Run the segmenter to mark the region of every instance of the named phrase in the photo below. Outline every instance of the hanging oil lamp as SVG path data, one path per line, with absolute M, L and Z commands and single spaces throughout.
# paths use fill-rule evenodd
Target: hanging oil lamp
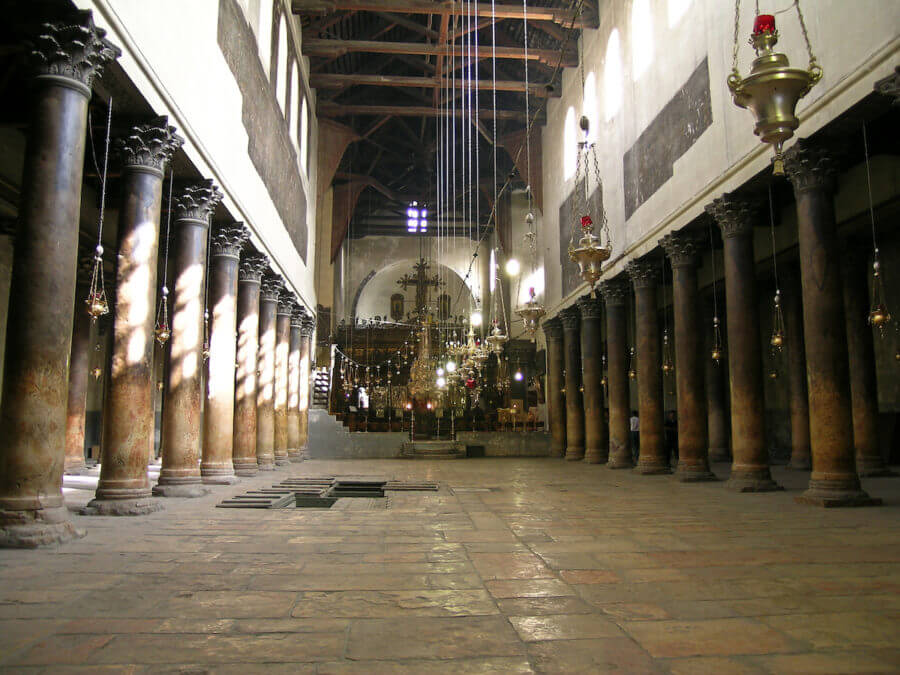
M 602 374 L 600 383 L 602 387 L 606 387 L 608 383 L 607 376 L 606 372 L 607 362 L 606 354 L 602 354 L 601 359 L 601 370 Z
M 799 0 L 794 0 L 809 59 L 808 69 L 791 68 L 787 56 L 773 51 L 779 36 L 773 15 L 761 14 L 756 16 L 750 42 L 756 53 L 749 75 L 743 79 L 737 68 L 738 36 L 740 4 L 738 0 L 735 9 L 735 37 L 734 41 L 732 71 L 726 80 L 735 104 L 739 107 L 749 109 L 756 118 L 754 132 L 762 142 L 772 145 L 774 149 L 773 174 L 784 175 L 782 148 L 784 143 L 792 137 L 799 126 L 799 120 L 795 114 L 796 105 L 822 77 L 822 70 L 813 54 Z
M 784 321 L 781 304 L 781 297 L 780 290 L 776 290 L 773 302 L 773 330 L 770 339 L 770 344 L 771 348 L 779 352 L 782 350 L 784 341 Z
M 629 379 L 634 380 L 636 379 L 637 375 L 635 367 L 635 348 L 631 346 L 630 350 L 629 365 L 628 375 Z
M 517 309 L 515 313 L 523 320 L 525 330 L 529 335 L 534 336 L 537 330 L 539 321 L 546 313 L 544 307 L 536 300 L 535 289 L 531 286 L 529 289 L 529 299 L 521 308 Z
M 204 311 L 204 324 L 203 329 L 204 337 L 201 349 L 201 355 L 204 361 L 208 361 L 210 354 L 209 331 L 209 314 L 208 309 Z
M 91 374 L 94 378 L 95 380 L 99 380 L 102 376 L 102 370 L 99 366 L 95 366 L 95 367 L 91 369 Z
M 167 299 L 169 291 L 166 285 L 161 288 L 161 300 L 159 305 L 154 333 L 156 341 L 162 346 L 171 338 L 171 329 L 169 325 L 168 316 Z
M 505 344 L 508 340 L 508 336 L 501 331 L 498 320 L 494 318 L 492 332 L 486 339 L 492 352 L 496 354 L 502 353 Z
M 724 351 L 722 346 L 722 342 L 719 316 L 714 316 L 712 320 L 713 324 L 713 346 L 711 352 L 711 358 L 716 364 L 720 363 L 724 355 Z
M 884 298 L 884 292 L 879 259 L 879 252 L 876 247 L 872 267 L 873 271 L 872 276 L 872 300 L 871 307 L 868 317 L 868 321 L 869 325 L 878 330 L 880 337 L 884 337 L 886 328 L 891 321 L 891 315 L 887 308 Z
M 674 366 L 671 353 L 671 348 L 669 342 L 668 329 L 665 329 L 663 333 L 663 357 L 662 370 L 665 376 L 674 373 Z
M 109 308 L 105 290 L 104 278 L 102 266 L 102 262 L 103 249 L 102 245 L 98 244 L 95 249 L 92 272 L 88 297 L 86 300 L 87 309 L 88 313 L 91 317 L 92 322 L 96 322 L 98 318 L 105 315 L 109 312 Z

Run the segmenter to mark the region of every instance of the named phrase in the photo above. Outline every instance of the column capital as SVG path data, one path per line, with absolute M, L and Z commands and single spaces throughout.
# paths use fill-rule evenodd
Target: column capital
M 223 198 L 223 195 L 211 179 L 208 179 L 188 185 L 182 188 L 179 195 L 174 199 L 175 220 L 196 220 L 208 222 L 209 218 Z
M 75 83 L 75 87 L 88 97 L 94 78 L 102 73 L 103 67 L 121 56 L 121 50 L 106 38 L 106 31 L 94 25 L 91 11 L 76 11 L 71 21 L 43 24 L 39 33 L 33 41 L 30 59 L 36 77 L 61 78 Z
M 261 299 L 271 301 L 277 302 L 284 289 L 285 284 L 283 278 L 279 275 L 269 271 L 263 274 L 261 282 Z
M 630 289 L 627 280 L 621 277 L 617 277 L 608 280 L 602 281 L 599 288 L 601 294 L 606 305 L 611 306 L 621 306 L 626 304 Z
M 297 307 L 297 303 L 292 292 L 286 288 L 280 293 L 276 314 L 283 316 L 291 316 L 296 308 Z
M 835 189 L 839 166 L 834 151 L 820 144 L 811 142 L 807 139 L 799 139 L 790 149 L 785 152 L 784 159 L 785 172 L 793 186 L 795 192 L 802 192 L 807 190 L 820 189 L 831 191 Z
M 572 305 L 560 311 L 558 315 L 562 323 L 563 329 L 565 331 L 577 331 L 580 327 L 581 315 L 577 306 L 576 305 Z
M 116 139 L 114 144 L 114 148 L 125 168 L 149 168 L 161 174 L 175 151 L 183 145 L 185 140 L 176 133 L 176 129 L 168 124 L 168 117 L 160 116 L 146 123 L 133 125 L 127 135 Z
M 303 322 L 302 331 L 302 335 L 307 337 L 311 337 L 315 331 L 316 325 L 316 320 L 312 317 L 307 317 Z
M 590 294 L 588 294 L 578 298 L 576 302 L 581 316 L 582 320 L 602 319 L 602 315 L 603 305 L 602 301 Z
M 626 266 L 626 272 L 629 276 L 635 289 L 644 288 L 655 288 L 658 283 L 660 274 L 658 265 L 651 261 L 639 260 L 632 260 Z
M 700 261 L 700 256 L 697 238 L 692 234 L 681 232 L 672 232 L 660 239 L 659 243 L 668 257 L 673 268 L 680 267 L 694 267 L 698 265 Z
M 291 314 L 291 327 L 302 329 L 307 318 L 305 309 L 298 301 L 295 306 Z
M 239 265 L 239 281 L 247 281 L 260 282 L 264 272 L 268 267 L 269 263 L 268 257 L 263 254 L 257 253 L 248 253 L 241 257 Z
M 890 97 L 894 106 L 900 106 L 900 66 L 897 66 L 892 74 L 876 82 L 874 86 L 875 91 L 883 95 Z
M 753 227 L 758 215 L 758 211 L 755 205 L 746 199 L 726 192 L 722 197 L 714 199 L 712 203 L 705 205 L 705 211 L 713 217 L 721 229 L 723 238 L 752 235 Z
M 249 239 L 250 233 L 242 221 L 229 224 L 222 224 L 214 226 L 211 238 L 211 256 L 225 256 L 235 258 L 239 258 L 241 250 Z
M 546 319 L 542 324 L 542 328 L 548 341 L 551 340 L 563 340 L 563 327 L 561 319 L 557 316 L 552 318 Z

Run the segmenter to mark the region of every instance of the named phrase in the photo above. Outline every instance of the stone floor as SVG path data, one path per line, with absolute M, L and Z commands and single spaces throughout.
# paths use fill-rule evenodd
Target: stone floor
M 88 537 L 55 550 L 0 550 L 0 669 L 4 672 L 175 673 L 603 673 L 900 673 L 900 479 L 867 479 L 863 486 L 886 503 L 880 508 L 825 510 L 793 503 L 808 475 L 776 468 L 775 477 L 789 489 L 779 494 L 733 494 L 720 483 L 683 485 L 666 476 L 648 476 L 549 459 L 475 459 L 450 462 L 387 460 L 311 461 L 240 482 L 197 500 L 169 499 L 165 511 L 137 518 L 73 517 Z M 292 476 L 332 474 L 440 481 L 440 492 L 392 493 L 388 509 L 287 510 L 265 511 L 215 509 L 218 500 Z M 86 502 L 92 493 L 76 489 L 66 491 L 72 509 Z

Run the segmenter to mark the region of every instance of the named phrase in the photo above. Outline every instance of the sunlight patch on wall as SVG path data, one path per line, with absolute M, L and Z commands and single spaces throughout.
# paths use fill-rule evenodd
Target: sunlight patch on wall
M 621 109 L 623 97 L 623 67 L 621 54 L 620 39 L 618 30 L 614 28 L 608 40 L 604 70 L 604 91 L 606 120 L 610 121 Z
M 632 68 L 633 78 L 636 82 L 646 71 L 652 63 L 654 52 L 652 15 L 650 7 L 649 0 L 635 0 L 632 9 Z
M 570 106 L 567 111 L 564 126 L 563 152 L 564 174 L 564 180 L 569 180 L 574 176 L 576 168 L 577 150 L 575 110 Z

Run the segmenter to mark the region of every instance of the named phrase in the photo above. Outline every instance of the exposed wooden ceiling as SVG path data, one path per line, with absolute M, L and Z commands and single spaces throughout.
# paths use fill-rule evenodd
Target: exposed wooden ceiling
M 448 117 L 455 119 L 457 145 L 461 152 L 470 117 L 464 115 L 461 82 L 468 69 L 477 77 L 478 124 L 471 127 L 480 169 L 480 222 L 484 225 L 491 210 L 495 117 L 496 123 L 498 182 L 502 183 L 516 171 L 510 154 L 519 148 L 503 148 L 503 138 L 520 137 L 527 125 L 525 95 L 527 87 L 532 115 L 548 97 L 559 96 L 562 68 L 578 66 L 577 43 L 581 28 L 596 25 L 596 0 L 528 0 L 527 16 L 520 0 L 469 3 L 428 0 L 293 0 L 292 9 L 300 17 L 303 30 L 303 53 L 310 58 L 310 84 L 317 89 L 317 113 L 320 119 L 331 118 L 351 127 L 359 137 L 345 152 L 334 183 L 365 179 L 373 189 L 363 190 L 351 218 L 350 237 L 374 233 L 406 235 L 405 212 L 408 200 L 435 202 L 438 121 Z M 528 26 L 528 68 L 526 81 L 524 35 Z M 462 223 L 462 213 L 448 215 L 449 220 Z M 496 88 L 494 84 L 494 55 L 496 59 Z

